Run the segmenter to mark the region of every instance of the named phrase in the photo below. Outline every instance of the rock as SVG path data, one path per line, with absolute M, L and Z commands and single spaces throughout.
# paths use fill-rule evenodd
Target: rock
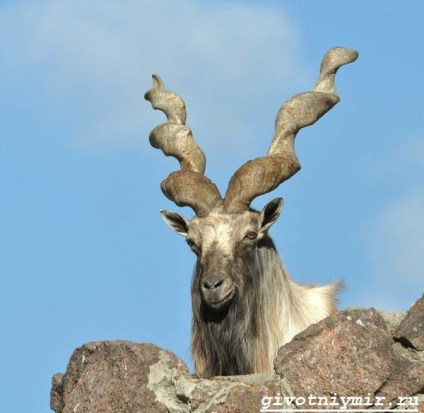
M 390 345 L 390 339 L 384 322 L 380 315 L 373 309 L 367 310 L 356 309 L 343 311 L 320 322 L 311 326 L 280 349 L 274 364 L 277 373 L 288 380 L 295 394 L 301 396 L 312 394 L 326 395 L 330 396 L 335 393 L 342 395 L 358 394 L 364 392 L 373 394 L 390 375 L 391 367 L 394 361 L 394 355 Z M 383 359 L 379 369 L 372 367 Z
M 188 374 L 188 368 L 183 362 L 170 352 L 151 344 L 139 344 L 122 341 L 106 341 L 86 344 L 75 350 L 70 360 L 65 375 L 54 375 L 51 397 L 51 407 L 56 413 L 111 412 L 135 412 L 168 413 L 171 408 L 173 412 L 188 413 L 188 407 L 176 397 L 173 385 L 173 381 L 183 374 Z
M 59 373 L 53 376 L 52 383 L 52 387 L 50 397 L 50 403 L 51 409 L 57 412 L 62 412 L 64 406 L 63 405 L 63 374 Z
M 412 361 L 395 352 L 392 346 L 393 342 L 382 316 L 375 309 L 355 309 L 342 311 L 311 326 L 294 338 L 291 342 L 280 348 L 274 365 L 277 373 L 288 381 L 294 394 L 299 397 L 308 397 L 309 395 L 330 396 L 335 394 L 345 397 L 353 396 L 362 397 L 371 396 L 373 400 L 380 396 L 387 407 L 399 397 L 417 394 L 424 389 L 424 364 L 420 361 Z M 355 407 L 370 407 L 365 404 Z M 303 406 L 303 408 L 312 408 L 315 406 Z
M 261 406 L 261 402 L 265 395 L 268 397 L 275 397 L 280 394 L 279 381 L 272 383 L 268 383 L 265 385 L 260 385 L 250 386 L 245 384 L 232 387 L 227 394 L 224 403 L 220 405 L 218 404 L 213 404 L 206 410 L 203 411 L 206 413 L 258 413 Z
M 222 377 L 211 380 L 201 379 L 191 376 L 186 365 L 172 353 L 151 344 L 139 344 L 122 341 L 88 343 L 75 350 L 69 362 L 66 373 L 54 375 L 51 393 L 51 408 L 57 413 L 101 413 L 105 412 L 124 413 L 231 413 L 258 412 L 261 407 L 261 401 L 264 396 L 274 397 L 281 393 L 279 377 L 273 373 L 244 376 Z
M 424 293 L 423 296 L 412 305 L 403 321 L 400 324 L 395 332 L 394 337 L 397 340 L 408 346 L 412 347 L 420 351 L 424 351 Z
M 404 397 L 417 394 L 424 391 L 424 363 L 420 361 L 413 362 L 401 356 L 399 356 L 392 367 L 392 373 L 388 380 L 382 384 L 381 388 L 378 390 L 377 395 L 385 398 L 388 402 L 397 403 L 399 397 Z
M 424 413 L 424 352 L 416 349 L 420 347 L 420 329 L 422 325 L 422 297 L 410 310 L 402 322 L 400 314 L 381 313 L 373 309 L 351 309 L 339 312 L 311 326 L 281 348 L 275 360 L 275 373 L 240 376 L 216 377 L 212 379 L 203 379 L 189 374 L 187 366 L 175 355 L 152 344 L 140 344 L 123 341 L 111 341 L 88 343 L 75 350 L 71 357 L 65 374 L 54 374 L 51 393 L 51 408 L 57 413 L 142 413 L 243 413 L 289 409 L 339 408 L 346 411 L 363 408 L 403 410 L 408 407 L 420 413 Z M 317 406 L 317 397 L 334 404 Z
M 413 362 L 418 361 L 424 362 L 424 352 L 422 351 L 418 351 L 411 347 L 405 347 L 399 342 L 395 342 L 392 346 L 395 352 Z
M 391 313 L 379 310 L 377 310 L 380 315 L 381 315 L 385 322 L 388 330 L 391 336 L 393 336 L 396 330 L 405 317 L 407 315 L 403 312 L 399 312 L 401 311 Z
M 418 413 L 424 413 L 424 394 L 419 394 L 421 395 L 415 396 L 416 400 L 418 403 Z
M 257 375 L 239 376 L 217 377 L 212 380 L 181 377 L 176 384 L 177 389 L 177 393 L 181 400 L 187 400 L 190 406 L 190 412 L 201 413 L 258 413 L 262 405 L 262 400 L 265 396 L 270 397 L 275 397 L 281 393 L 280 382 L 279 377 L 274 374 L 255 374 Z

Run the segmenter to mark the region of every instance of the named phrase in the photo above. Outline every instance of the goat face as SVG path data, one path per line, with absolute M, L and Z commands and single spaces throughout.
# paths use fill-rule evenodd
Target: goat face
M 193 294 L 200 293 L 201 301 L 211 312 L 221 312 L 229 307 L 235 295 L 242 296 L 247 285 L 251 285 L 256 281 L 247 279 L 250 272 L 248 264 L 254 256 L 254 252 L 265 238 L 270 227 L 278 218 L 282 209 L 283 203 L 282 198 L 277 198 L 267 204 L 261 212 L 250 210 L 239 213 L 228 213 L 224 211 L 214 211 L 204 217 L 196 217 L 190 221 L 180 214 L 162 210 L 162 215 L 166 223 L 175 231 L 186 238 L 186 242 L 197 256 L 197 262 L 195 276 L 193 282 Z

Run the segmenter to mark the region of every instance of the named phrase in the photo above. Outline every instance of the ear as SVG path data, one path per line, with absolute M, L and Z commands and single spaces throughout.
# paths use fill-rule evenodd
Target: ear
M 276 198 L 268 203 L 261 212 L 261 226 L 260 231 L 265 232 L 276 222 L 282 210 L 284 204 L 283 199 L 280 197 Z
M 165 210 L 160 210 L 162 217 L 168 226 L 173 230 L 179 234 L 183 236 L 187 236 L 188 230 L 189 222 L 185 217 L 180 214 L 173 212 L 172 212 Z

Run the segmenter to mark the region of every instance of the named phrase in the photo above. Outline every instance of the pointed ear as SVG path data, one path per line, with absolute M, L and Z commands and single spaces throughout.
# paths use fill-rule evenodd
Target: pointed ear
M 265 232 L 276 222 L 282 210 L 284 204 L 283 199 L 280 197 L 271 201 L 267 204 L 265 206 L 261 213 L 261 226 L 260 231 Z
M 173 212 L 172 212 L 165 210 L 160 210 L 162 217 L 168 226 L 173 230 L 179 234 L 183 236 L 187 236 L 188 230 L 189 222 L 185 217 L 180 214 Z

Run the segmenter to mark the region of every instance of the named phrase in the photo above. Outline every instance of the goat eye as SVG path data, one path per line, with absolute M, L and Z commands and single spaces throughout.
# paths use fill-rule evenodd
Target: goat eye
M 257 238 L 257 233 L 254 231 L 250 231 L 246 234 L 246 238 L 250 239 L 248 240 L 253 240 Z
M 191 249 L 196 252 L 197 251 L 199 251 L 199 249 L 195 243 L 192 239 L 186 239 L 186 242 Z

